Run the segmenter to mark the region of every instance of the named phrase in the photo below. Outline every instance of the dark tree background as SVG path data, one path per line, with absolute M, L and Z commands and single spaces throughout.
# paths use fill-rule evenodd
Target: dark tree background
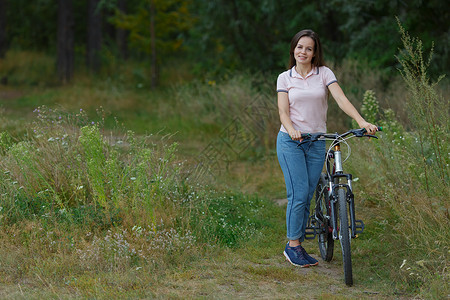
M 58 27 L 57 42 L 57 70 L 59 79 L 63 82 L 69 82 L 73 75 L 74 59 L 74 28 L 73 7 L 72 0 L 58 0 Z
M 119 56 L 121 59 L 126 60 L 128 57 L 128 45 L 127 41 L 128 37 L 128 33 L 125 29 L 118 27 L 117 26 L 115 34 L 115 38 L 118 50 Z M 119 14 L 126 14 L 127 12 L 127 1 L 125 0 L 118 0 L 117 5 L 117 10 Z
M 101 62 L 100 53 L 102 45 L 102 14 L 101 10 L 99 6 L 100 0 L 88 0 L 88 7 L 87 14 L 88 18 L 87 27 L 87 36 L 86 57 L 86 61 L 87 67 L 96 72 L 100 71 Z
M 218 74 L 231 70 L 254 70 L 277 73 L 287 65 L 289 43 L 292 36 L 301 29 L 310 28 L 318 32 L 324 45 L 326 60 L 338 63 L 345 59 L 364 60 L 373 68 L 390 69 L 396 66 L 395 56 L 400 46 L 400 37 L 395 17 L 397 16 L 412 36 L 417 36 L 423 41 L 426 50 L 431 49 L 433 40 L 435 44 L 433 71 L 441 73 L 449 72 L 450 18 L 450 2 L 437 0 L 366 0 L 362 1 L 344 0 L 283 0 L 76 0 L 58 0 L 58 5 L 52 0 L 0 0 L 0 58 L 8 49 L 42 51 L 55 56 L 58 73 L 63 81 L 69 81 L 74 71 L 74 62 L 85 59 L 87 67 L 97 73 L 109 62 L 106 58 L 114 54 L 117 60 L 133 59 L 147 65 L 151 74 L 149 80 L 157 83 L 158 69 L 170 62 L 187 63 L 198 76 L 211 72 Z M 81 68 L 83 64 L 76 63 L 77 68 Z
M 225 62 L 237 67 L 244 65 L 263 70 L 273 70 L 287 65 L 289 42 L 292 36 L 301 29 L 309 28 L 319 33 L 325 49 L 326 58 L 338 62 L 346 58 L 365 60 L 373 67 L 390 67 L 396 64 L 395 56 L 401 43 L 395 16 L 399 17 L 401 21 L 413 36 L 419 36 L 430 50 L 432 41 L 436 42 L 436 58 L 444 71 L 449 69 L 448 49 L 450 32 L 449 15 L 450 8 L 449 1 L 391 0 L 373 0 L 357 1 L 349 0 L 307 1 L 247 0 L 243 1 L 213 0 L 208 1 L 196 0 L 196 10 L 199 16 L 199 20 L 194 30 L 198 30 L 198 39 L 202 40 L 201 46 L 203 51 L 208 52 L 212 49 L 220 49 L 220 56 Z
M 0 0 L 0 58 L 4 58 L 7 49 L 6 38 L 6 12 L 7 6 L 6 8 L 7 3 L 6 0 Z

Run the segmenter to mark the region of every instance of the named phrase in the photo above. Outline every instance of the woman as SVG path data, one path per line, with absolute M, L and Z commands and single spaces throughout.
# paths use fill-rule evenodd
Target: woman
M 342 110 L 356 121 L 361 128 L 365 128 L 371 134 L 376 133 L 377 127 L 365 121 L 349 101 L 338 84 L 335 76 L 331 70 L 324 65 L 322 49 L 318 35 L 311 30 L 302 30 L 295 35 L 291 41 L 289 69 L 278 76 L 277 83 L 278 105 L 280 118 L 282 125 L 277 138 L 277 155 L 285 179 L 288 202 L 286 214 L 287 236 L 289 241 L 285 247 L 284 254 L 288 261 L 294 265 L 302 267 L 306 267 L 318 265 L 318 261 L 309 255 L 301 245 L 304 239 L 306 226 L 309 216 L 310 203 L 321 173 L 325 158 L 325 141 L 319 141 L 312 143 L 301 143 L 301 133 L 311 133 L 326 132 L 326 119 L 328 90 Z

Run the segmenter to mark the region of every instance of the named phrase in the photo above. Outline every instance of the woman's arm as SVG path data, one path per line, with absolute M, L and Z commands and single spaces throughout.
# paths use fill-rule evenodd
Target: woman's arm
M 284 92 L 278 92 L 278 108 L 279 112 L 280 120 L 284 127 L 287 131 L 290 136 L 293 140 L 301 140 L 301 133 L 299 130 L 295 130 L 293 126 L 292 122 L 290 118 L 290 113 L 289 104 L 288 93 Z
M 362 116 L 358 112 L 345 95 L 343 91 L 337 82 L 335 82 L 328 86 L 328 87 L 333 97 L 337 103 L 340 108 L 348 115 L 356 121 L 361 128 L 365 128 L 369 134 L 373 134 L 377 131 L 377 127 L 374 125 L 364 120 Z

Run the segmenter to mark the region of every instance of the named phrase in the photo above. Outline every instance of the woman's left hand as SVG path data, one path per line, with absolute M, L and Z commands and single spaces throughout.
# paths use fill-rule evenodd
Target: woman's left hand
M 375 134 L 378 130 L 377 126 L 370 123 L 366 121 L 362 121 L 364 122 L 359 123 L 360 128 L 365 128 L 367 132 L 367 134 Z

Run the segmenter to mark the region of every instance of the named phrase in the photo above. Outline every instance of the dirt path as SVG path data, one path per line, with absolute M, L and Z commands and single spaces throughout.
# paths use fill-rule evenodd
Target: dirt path
M 322 261 L 319 257 L 315 241 L 305 241 L 306 247 L 313 249 L 311 254 L 320 261 L 317 267 L 301 268 L 293 266 L 287 262 L 282 254 L 282 249 L 276 253 L 254 253 L 254 257 L 243 250 L 233 251 L 227 250 L 216 258 L 200 261 L 195 267 L 184 272 L 171 274 L 165 284 L 154 291 L 156 295 L 164 295 L 172 297 L 234 299 L 238 298 L 247 299 L 395 299 L 401 299 L 397 296 L 393 296 L 389 291 L 367 289 L 358 283 L 358 279 L 354 278 L 355 283 L 353 287 L 347 287 L 343 281 L 344 276 L 341 263 L 335 259 L 329 263 Z M 285 206 L 288 199 L 275 199 L 274 202 L 281 206 Z
M 357 279 L 354 287 L 347 287 L 343 282 L 343 273 L 340 267 L 335 263 L 327 263 L 321 262 L 318 267 L 304 268 L 294 267 L 284 260 L 282 254 L 261 259 L 257 262 L 248 260 L 236 253 L 227 253 L 224 257 L 201 262 L 193 269 L 184 272 L 171 275 L 163 286 L 154 291 L 156 295 L 164 295 L 179 298 L 196 298 L 203 297 L 207 298 L 230 299 L 240 298 L 245 299 L 390 299 L 394 297 L 387 296 L 381 291 L 368 290 L 358 284 Z

